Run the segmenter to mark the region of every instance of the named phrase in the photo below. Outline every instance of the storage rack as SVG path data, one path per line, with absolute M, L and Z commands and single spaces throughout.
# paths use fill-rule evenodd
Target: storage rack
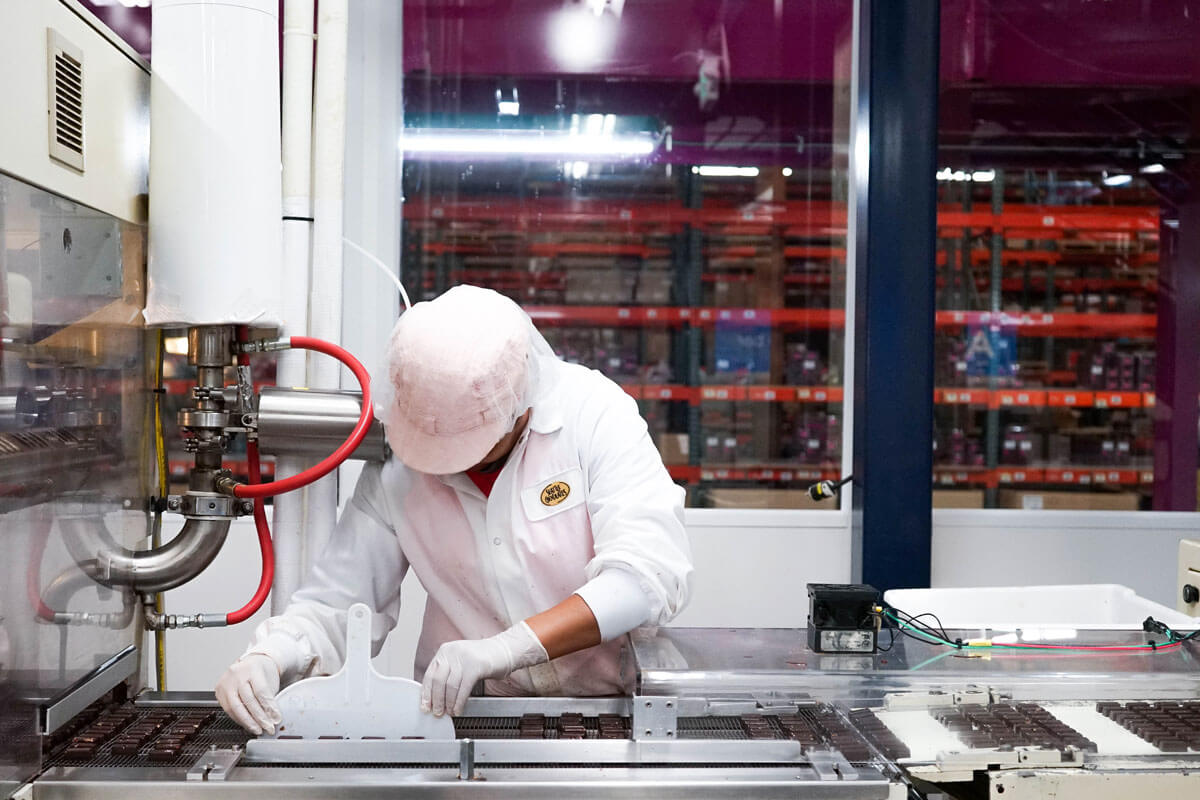
M 536 197 L 410 196 L 404 212 L 404 278 L 416 296 L 431 297 L 457 282 L 473 282 L 501 290 L 520 302 L 553 341 L 580 329 L 636 342 L 637 358 L 589 359 L 637 398 L 675 478 L 695 492 L 694 504 L 713 504 L 713 489 L 744 488 L 801 489 L 814 480 L 838 476 L 841 450 L 829 446 L 818 461 L 787 454 L 778 442 L 793 420 L 809 410 L 840 418 L 843 393 L 840 370 L 844 323 L 846 204 L 834 199 L 731 203 L 730 180 L 706 181 L 684 170 L 672 198 Z M 1146 205 L 1098 206 L 1006 202 L 1004 173 L 995 174 L 991 200 L 976 208 L 970 193 L 941 203 L 938 216 L 939 338 L 951 340 L 997 325 L 1014 337 L 1021 354 L 1038 350 L 1048 367 L 1034 376 L 987 375 L 966 380 L 938 380 L 934 398 L 939 425 L 958 420 L 979 443 L 979 463 L 950 463 L 935 457 L 934 487 L 983 489 L 985 505 L 995 506 L 1000 488 L 1144 488 L 1153 481 L 1146 440 L 1138 440 L 1124 463 L 1048 463 L 1041 452 L 1021 463 L 1005 463 L 1004 425 L 1064 410 L 1092 415 L 1119 413 L 1144 422 L 1155 401 L 1152 388 L 1119 389 L 1082 387 L 1059 361 L 1064 345 L 1092 340 L 1145 341 L 1154 337 L 1153 293 L 1156 285 L 1158 208 Z M 770 332 L 771 364 L 754 375 L 714 369 L 714 336 L 729 326 Z M 809 347 L 820 356 L 827 379 L 819 382 L 790 382 L 783 361 L 785 344 Z M 705 444 L 717 438 L 768 437 L 767 447 L 714 459 Z M 1144 307 L 1132 310 L 1064 307 L 1063 296 L 1137 299 Z M 677 434 L 686 434 L 687 448 L 665 446 Z M 670 370 L 647 369 L 663 354 Z M 591 295 L 580 274 L 594 275 Z M 1023 194 L 1010 179 L 1008 194 Z M 741 183 L 762 187 L 763 178 Z

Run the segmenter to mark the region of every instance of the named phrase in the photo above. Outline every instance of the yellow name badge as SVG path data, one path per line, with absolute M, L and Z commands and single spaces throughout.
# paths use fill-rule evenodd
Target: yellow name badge
M 555 481 L 547 486 L 541 491 L 540 498 L 542 504 L 546 506 L 556 506 L 566 500 L 570 493 L 570 486 L 566 483 L 562 481 Z

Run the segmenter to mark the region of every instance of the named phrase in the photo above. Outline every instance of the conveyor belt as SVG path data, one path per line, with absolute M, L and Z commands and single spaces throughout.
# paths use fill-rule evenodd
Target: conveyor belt
M 224 712 L 207 707 L 181 705 L 144 707 L 126 704 L 90 707 L 54 737 L 47 765 L 51 767 L 188 768 L 211 746 L 228 747 L 244 745 L 249 738 Z M 676 729 L 680 740 L 795 740 L 808 747 L 835 747 L 851 762 L 868 762 L 873 755 L 867 741 L 830 706 L 813 704 L 791 714 L 758 714 L 680 718 Z M 630 739 L 631 719 L 614 713 L 591 716 L 568 713 L 559 715 L 527 714 L 520 717 L 463 717 L 454 719 L 457 738 L 477 739 Z M 885 740 L 873 726 L 868 734 L 878 748 Z
M 105 707 L 92 706 L 54 737 L 47 767 L 104 767 L 127 768 L 152 767 L 188 768 L 211 746 L 226 747 L 243 746 L 250 736 L 223 713 L 211 708 L 198 706 L 142 707 L 125 704 Z
M 910 748 L 906 745 L 870 709 L 858 709 L 850 712 L 849 716 L 855 729 L 874 746 L 887 758 L 893 761 L 911 756 Z
M 1123 704 L 1114 701 L 1097 703 L 1097 711 L 1164 752 L 1175 752 L 1200 751 L 1200 701 L 1170 702 L 1132 702 Z
M 933 716 L 970 748 L 1027 747 L 1040 747 L 1062 750 L 1070 747 L 1095 752 L 1097 746 L 1073 728 L 1059 720 L 1041 706 L 1030 703 L 1018 704 L 968 705 L 935 709 Z

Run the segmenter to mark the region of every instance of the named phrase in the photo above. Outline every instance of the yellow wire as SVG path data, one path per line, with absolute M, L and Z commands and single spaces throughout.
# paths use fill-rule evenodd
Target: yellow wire
M 159 499 L 164 501 L 168 493 L 168 467 L 162 420 L 163 370 L 165 343 L 164 333 L 160 330 L 157 335 L 155 363 L 155 389 L 153 402 L 154 418 L 154 437 Z M 160 692 L 166 691 L 166 630 L 156 630 L 155 635 L 156 665 L 156 677 L 157 687 Z M 156 548 L 161 546 L 162 511 L 156 510 L 152 532 L 152 546 Z M 162 592 L 154 594 L 154 610 L 160 615 L 165 611 Z

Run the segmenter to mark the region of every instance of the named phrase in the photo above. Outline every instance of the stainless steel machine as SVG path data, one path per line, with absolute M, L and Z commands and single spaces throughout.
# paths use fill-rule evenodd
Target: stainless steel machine
M 401 791 L 417 796 L 772 797 L 900 798 L 905 797 L 1125 797 L 1151 791 L 1166 797 L 1192 796 L 1200 787 L 1200 673 L 1192 644 L 1155 650 L 974 653 L 903 638 L 875 655 L 826 655 L 809 650 L 803 630 L 664 629 L 636 632 L 629 642 L 630 695 L 612 698 L 472 698 L 463 717 L 454 720 L 454 738 L 346 736 L 335 725 L 289 736 L 286 724 L 276 737 L 249 739 L 205 697 L 144 694 L 130 699 L 123 684 L 69 718 L 48 706 L 43 716 L 61 723 L 46 739 L 46 766 L 33 785 L 34 797 L 158 797 L 217 791 L 223 796 L 386 796 Z M 1112 631 L 1080 631 L 1071 644 L 1077 647 L 1142 647 L 1143 636 Z M 90 678 L 110 683 L 121 665 L 111 663 Z

